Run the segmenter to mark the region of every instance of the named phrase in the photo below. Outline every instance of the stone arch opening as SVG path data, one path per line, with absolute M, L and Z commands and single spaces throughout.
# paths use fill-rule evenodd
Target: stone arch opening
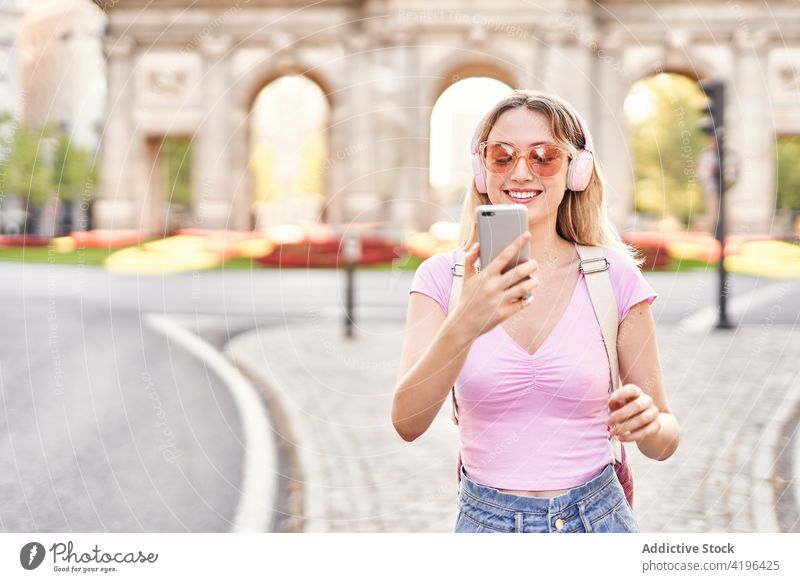
M 438 82 L 434 88 L 434 101 L 438 99 L 449 87 L 459 82 L 469 78 L 489 78 L 505 84 L 511 88 L 517 88 L 517 77 L 506 68 L 495 63 L 486 61 L 488 62 L 474 62 L 463 64 L 452 65 L 447 68 L 444 74 L 439 77 Z
M 698 128 L 706 98 L 697 85 L 698 77 L 693 71 L 682 72 L 678 69 L 645 76 L 631 86 L 624 103 L 628 140 L 633 159 L 633 195 L 636 229 L 676 230 L 685 229 L 711 231 L 713 227 L 716 210 L 716 197 L 709 190 L 703 176 L 704 168 L 708 167 L 711 139 Z
M 429 181 L 433 202 L 442 209 L 440 219 L 456 222 L 460 219 L 461 206 L 472 176 L 469 146 L 476 126 L 487 110 L 511 91 L 511 86 L 494 78 L 480 76 L 463 79 L 448 86 L 437 99 L 432 109 L 430 120 L 430 148 Z
M 248 101 L 247 137 L 252 225 L 259 229 L 285 224 L 292 224 L 322 220 L 326 196 L 326 178 L 331 110 L 328 94 L 315 80 L 306 75 L 288 73 L 271 77 Z
M 470 163 L 469 152 L 469 140 L 475 125 L 482 115 L 497 101 L 517 86 L 516 77 L 506 68 L 493 62 L 475 62 L 450 64 L 444 68 L 445 73 L 436 76 L 437 81 L 433 86 L 427 118 L 430 141 L 429 146 L 424 153 L 426 167 L 428 168 L 427 186 L 429 195 L 425 222 L 429 225 L 439 220 L 458 221 L 467 181 L 459 186 L 456 181 L 464 178 L 463 166 Z M 449 110 L 445 107 L 449 99 L 442 100 L 445 93 L 458 95 L 462 88 L 476 82 L 488 86 L 499 87 L 503 90 L 489 90 L 474 100 L 474 106 L 466 112 L 463 121 L 456 132 L 437 132 L 438 136 L 434 135 L 435 114 L 443 115 Z M 433 179 L 432 161 L 438 161 L 438 157 L 433 154 L 433 148 L 440 148 L 437 144 L 440 140 L 448 140 L 447 133 L 451 144 L 451 153 L 441 155 L 451 157 L 454 161 L 453 183 L 442 184 L 438 177 Z M 470 135 L 460 135 L 465 131 Z M 464 141 L 460 146 L 457 141 Z

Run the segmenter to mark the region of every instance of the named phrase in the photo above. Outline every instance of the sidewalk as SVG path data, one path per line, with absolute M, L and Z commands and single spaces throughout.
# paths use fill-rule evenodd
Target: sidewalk
M 445 404 L 431 428 L 413 443 L 406 443 L 395 433 L 389 417 L 403 335 L 402 323 L 366 323 L 355 330 L 356 339 L 345 341 L 341 322 L 318 318 L 311 323 L 255 330 L 234 338 L 225 352 L 264 392 L 272 412 L 282 419 L 277 429 L 296 465 L 288 488 L 295 493 L 296 518 L 287 520 L 288 529 L 319 532 L 451 532 L 456 515 L 458 429 L 449 421 L 449 403 Z M 796 450 L 786 447 L 786 427 L 796 427 L 800 401 L 800 344 L 789 326 L 746 326 L 733 331 L 693 333 L 674 327 L 658 328 L 662 368 L 671 406 L 682 427 L 682 442 L 676 455 L 662 463 L 645 458 L 628 444 L 636 485 L 635 512 L 643 532 L 718 532 L 781 531 L 775 512 L 794 517 L 786 528 L 800 531 L 797 523 L 798 469 Z M 781 466 L 791 468 L 795 475 L 781 474 Z M 775 500 L 788 487 L 794 494 Z

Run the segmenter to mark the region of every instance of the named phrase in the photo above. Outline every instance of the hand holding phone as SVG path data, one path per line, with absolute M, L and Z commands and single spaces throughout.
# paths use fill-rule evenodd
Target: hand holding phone
M 531 294 L 540 284 L 534 275 L 539 263 L 527 258 L 530 235 L 526 227 L 523 233 L 509 241 L 504 247 L 499 246 L 501 239 L 507 239 L 509 234 L 498 232 L 492 222 L 491 229 L 481 228 L 479 223 L 479 241 L 472 246 L 465 255 L 462 289 L 459 302 L 453 311 L 459 313 L 455 317 L 457 323 L 468 337 L 473 339 L 492 329 L 503 321 L 531 304 Z M 476 267 L 479 253 L 481 257 L 480 273 Z M 485 220 L 497 220 L 491 215 L 486 215 Z M 491 247 L 488 252 L 484 250 L 484 244 Z

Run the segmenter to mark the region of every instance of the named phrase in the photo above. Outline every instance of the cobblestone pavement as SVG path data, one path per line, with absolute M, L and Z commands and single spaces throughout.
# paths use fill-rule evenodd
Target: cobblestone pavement
M 390 404 L 395 384 L 403 333 L 402 323 L 365 323 L 357 328 L 355 339 L 345 340 L 341 323 L 318 318 L 309 323 L 255 330 L 236 337 L 226 348 L 227 355 L 260 387 L 274 412 L 282 419 L 277 428 L 288 452 L 297 463 L 294 472 L 282 476 L 294 496 L 293 515 L 283 520 L 282 530 L 357 532 L 449 532 L 456 517 L 456 482 L 457 428 L 450 422 L 447 402 L 429 430 L 413 443 L 406 443 L 394 432 L 390 419 Z M 800 401 L 800 341 L 791 327 L 764 324 L 727 331 L 690 332 L 674 326 L 658 328 L 659 347 L 669 402 L 682 427 L 681 447 L 667 462 L 649 460 L 628 444 L 636 485 L 635 512 L 643 532 L 714 532 L 799 531 L 796 502 L 798 462 L 792 462 Z

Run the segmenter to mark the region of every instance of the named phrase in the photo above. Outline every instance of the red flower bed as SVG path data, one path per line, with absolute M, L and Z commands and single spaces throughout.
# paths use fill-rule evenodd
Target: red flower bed
M 308 242 L 276 245 L 275 250 L 269 255 L 255 259 L 260 263 L 267 266 L 290 268 L 343 268 L 347 265 L 343 254 L 340 249 L 341 245 L 339 240 L 328 240 L 323 242 Z M 377 237 L 362 237 L 361 242 L 361 258 L 357 264 L 362 265 L 371 265 L 391 262 L 400 257 L 395 245 Z
M 146 239 L 141 231 L 126 229 L 114 229 L 104 230 L 99 229 L 87 231 L 75 231 L 69 234 L 76 242 L 79 247 L 88 248 L 118 248 L 135 245 L 145 241 Z
M 51 242 L 52 238 L 36 235 L 23 234 L 19 235 L 0 235 L 0 247 L 39 247 L 46 246 Z
M 666 241 L 658 233 L 635 232 L 637 233 L 627 233 L 622 236 L 623 241 L 632 246 L 637 250 L 639 255 L 644 258 L 644 262 L 640 268 L 649 270 L 669 267 L 672 260 Z

